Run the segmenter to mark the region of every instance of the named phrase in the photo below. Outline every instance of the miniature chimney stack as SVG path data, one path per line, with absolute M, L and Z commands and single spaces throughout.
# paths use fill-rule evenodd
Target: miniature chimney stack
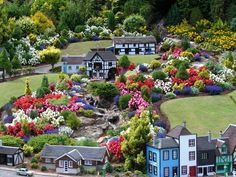
M 186 121 L 183 121 L 182 126 L 186 128 Z
M 212 136 L 212 134 L 210 130 L 208 133 L 208 142 L 211 142 Z
M 153 136 L 153 146 L 155 146 L 157 142 L 157 135 L 154 131 Z

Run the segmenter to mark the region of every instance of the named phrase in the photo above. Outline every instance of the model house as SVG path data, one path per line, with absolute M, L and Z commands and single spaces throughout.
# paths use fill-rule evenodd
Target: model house
M 215 174 L 215 153 L 215 145 L 212 143 L 211 132 L 210 133 L 209 131 L 208 136 L 197 137 L 197 162 L 198 172 L 198 176 L 210 176 Z
M 78 56 L 62 56 L 62 60 L 61 60 L 63 64 L 62 65 L 61 71 L 65 73 L 71 74 L 74 73 L 78 73 L 79 71 L 81 66 L 83 66 L 83 63 L 84 57 Z
M 97 171 L 101 170 L 105 162 L 108 158 L 108 152 L 106 147 L 96 147 L 74 146 L 52 145 L 50 145 L 46 144 L 43 149 L 42 152 L 41 157 L 43 165 L 47 167 L 49 169 L 55 169 L 57 173 L 68 174 L 79 174 L 82 167 L 85 171 L 95 170 Z
M 79 72 L 81 67 L 84 66 L 86 69 L 86 73 L 90 78 L 103 79 L 110 79 L 115 78 L 116 69 L 117 65 L 117 59 L 113 52 L 104 50 L 103 51 L 99 50 L 95 50 L 88 52 L 88 53 L 85 57 L 81 56 L 63 56 L 62 59 L 62 67 L 61 65 L 62 72 L 70 74 Z
M 146 148 L 147 166 L 147 175 L 151 177 L 178 177 L 179 175 L 179 168 L 178 170 L 179 162 L 179 146 L 176 141 L 172 138 L 158 138 L 157 140 L 153 140 L 153 142 L 152 143 L 148 143 Z
M 23 163 L 24 162 L 24 158 L 23 151 L 21 148 L 17 147 L 8 146 L 4 146 L 3 147 L 2 142 L 0 139 L 0 165 L 2 165 L 15 166 Z
M 114 51 L 116 55 L 146 55 L 155 54 L 156 52 L 156 44 L 157 44 L 156 40 L 154 36 L 126 36 L 124 37 L 114 37 L 113 39 L 113 43 Z
M 92 78 L 105 79 L 109 78 L 113 78 L 115 77 L 117 62 L 117 58 L 112 51 L 90 51 L 86 56 L 84 59 L 84 64 L 86 68 L 86 72 L 89 77 Z
M 183 177 L 195 177 L 197 174 L 197 144 L 196 142 L 197 138 L 196 134 L 191 134 L 189 130 L 186 127 L 186 122 L 183 122 L 183 126 L 179 125 L 172 129 L 167 135 L 169 137 L 175 138 L 176 140 L 179 144 L 179 150 L 180 148 L 179 155 L 180 155 L 179 160 L 180 176 Z

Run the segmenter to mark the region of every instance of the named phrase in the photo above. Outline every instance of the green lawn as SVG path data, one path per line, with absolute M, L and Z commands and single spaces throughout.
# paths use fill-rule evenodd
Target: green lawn
M 98 41 L 90 41 L 74 43 L 70 44 L 66 49 L 61 50 L 63 56 L 64 55 L 80 55 L 87 54 L 88 51 L 90 51 L 90 48 L 99 48 L 112 46 L 112 40 L 102 40 Z
M 24 94 L 25 85 L 25 81 L 27 77 L 23 77 L 12 81 L 11 81 L 0 83 L 0 93 L 1 97 L 0 102 L 0 106 L 2 106 L 9 101 L 9 100 L 12 96 L 16 96 L 17 97 Z M 41 84 L 41 82 L 43 75 L 33 75 L 35 76 L 30 76 L 28 77 L 30 81 L 30 87 L 32 91 L 35 91 Z M 47 76 L 49 80 L 49 82 L 54 82 L 56 81 L 58 76 L 55 74 L 47 74 Z
M 154 55 L 128 55 L 128 57 L 131 62 L 136 64 L 149 63 L 154 59 L 158 57 L 158 54 Z
M 236 101 L 236 91 L 235 91 L 227 95 L 192 97 L 188 98 L 176 99 L 168 101 L 162 104 L 161 107 L 162 112 L 169 118 L 172 128 L 180 124 L 186 119 L 187 126 L 191 132 L 196 133 L 200 135 L 207 135 L 208 131 L 211 131 L 216 138 L 220 131 L 225 129 L 229 123 L 236 124 L 236 104 L 231 100 L 229 96 L 232 95 Z

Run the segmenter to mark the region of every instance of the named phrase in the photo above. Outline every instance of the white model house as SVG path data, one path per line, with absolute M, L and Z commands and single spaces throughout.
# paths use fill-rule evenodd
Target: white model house
M 114 37 L 113 40 L 113 44 L 115 55 L 146 55 L 155 54 L 156 52 L 156 44 L 157 44 L 156 40 L 154 36 L 127 36 L 123 37 Z

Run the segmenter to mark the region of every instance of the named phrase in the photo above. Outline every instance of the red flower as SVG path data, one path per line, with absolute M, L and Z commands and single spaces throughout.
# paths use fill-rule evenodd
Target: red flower
M 132 63 L 128 66 L 128 70 L 129 70 L 133 71 L 136 67 L 134 63 Z

